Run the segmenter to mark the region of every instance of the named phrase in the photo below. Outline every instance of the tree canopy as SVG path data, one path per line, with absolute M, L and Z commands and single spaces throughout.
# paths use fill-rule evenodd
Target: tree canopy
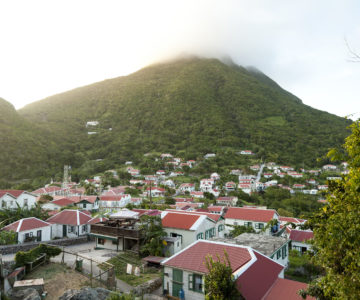
M 342 180 L 332 181 L 329 184 L 329 189 L 328 204 L 310 219 L 309 223 L 314 232 L 313 246 L 316 253 L 314 257 L 314 263 L 325 269 L 326 275 L 319 278 L 311 284 L 308 290 L 308 294 L 318 297 L 320 299 L 357 299 L 360 294 L 360 233 L 359 235 L 360 226 L 360 121 L 356 121 L 350 126 L 352 133 L 346 140 L 344 145 L 345 155 L 341 157 L 349 163 L 349 174 L 342 177 Z M 339 154 L 333 151 L 328 154 L 335 159 L 339 159 Z

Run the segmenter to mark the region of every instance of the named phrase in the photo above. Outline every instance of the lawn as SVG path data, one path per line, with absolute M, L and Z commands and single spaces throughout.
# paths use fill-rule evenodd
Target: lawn
M 121 253 L 115 257 L 114 257 L 107 261 L 110 264 L 114 265 L 116 277 L 132 286 L 137 286 L 150 280 L 161 276 L 160 271 L 153 268 L 142 268 L 143 263 L 139 257 L 135 254 L 130 253 L 126 252 L 127 253 Z M 131 274 L 126 274 L 126 268 L 128 263 L 134 266 L 139 266 L 141 271 L 141 276 L 136 276 Z M 103 269 L 107 269 L 108 267 L 104 265 L 99 265 L 99 267 Z

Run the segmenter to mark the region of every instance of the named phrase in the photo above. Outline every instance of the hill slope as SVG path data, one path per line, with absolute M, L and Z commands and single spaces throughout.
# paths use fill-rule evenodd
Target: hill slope
M 49 134 L 44 130 L 38 127 L 34 124 L 26 120 L 18 114 L 12 105 L 3 99 L 0 98 L 0 159 L 1 172 L 0 179 L 10 182 L 15 179 L 41 176 L 46 174 L 45 170 L 49 170 L 55 165 L 50 153 L 54 153 L 56 148 L 54 144 L 48 141 Z
M 269 159 L 289 163 L 304 163 L 310 165 L 330 148 L 342 144 L 344 137 L 348 134 L 346 127 L 350 121 L 305 105 L 296 97 L 284 90 L 268 77 L 254 69 L 247 69 L 234 65 L 227 65 L 215 59 L 188 58 L 150 66 L 128 76 L 107 80 L 50 97 L 27 106 L 19 111 L 23 117 L 52 133 L 62 155 L 58 160 L 76 167 L 89 160 L 104 159 L 104 164 L 112 165 L 128 159 L 135 159 L 148 151 L 169 151 L 175 153 L 183 149 L 191 156 L 198 155 L 224 147 L 241 148 L 248 148 Z M 94 119 L 101 123 L 95 129 L 86 129 L 85 123 Z M 98 131 L 93 135 L 88 135 L 87 131 Z

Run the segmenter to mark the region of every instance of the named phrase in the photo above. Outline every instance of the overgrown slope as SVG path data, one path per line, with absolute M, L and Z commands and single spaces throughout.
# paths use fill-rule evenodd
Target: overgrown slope
M 45 130 L 51 132 L 61 153 L 59 161 L 69 163 L 74 167 L 78 167 L 90 160 L 103 159 L 104 168 L 128 159 L 139 159 L 145 152 L 154 151 L 175 153 L 184 149 L 188 155 L 193 157 L 225 147 L 251 149 L 262 157 L 280 162 L 313 165 L 316 158 L 327 152 L 328 148 L 342 144 L 344 137 L 348 134 L 346 127 L 350 121 L 305 105 L 297 98 L 280 87 L 273 81 L 255 69 L 247 69 L 234 65 L 227 65 L 215 59 L 188 58 L 150 66 L 128 76 L 107 80 L 50 97 L 27 106 L 18 112 L 25 118 L 37 124 Z M 101 124 L 95 129 L 85 128 L 86 121 L 97 120 Z M 87 131 L 98 131 L 97 135 L 88 135 Z

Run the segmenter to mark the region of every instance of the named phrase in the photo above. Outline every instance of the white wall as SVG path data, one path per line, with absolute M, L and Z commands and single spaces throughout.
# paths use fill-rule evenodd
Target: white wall
M 60 206 L 50 202 L 46 203 L 42 205 L 41 204 L 42 209 L 47 210 L 60 210 L 61 208 Z
M 281 264 L 286 267 L 289 263 L 289 244 L 287 241 L 287 243 L 275 251 L 274 252 L 270 257 L 273 260 Z M 286 247 L 286 255 L 283 259 L 282 252 L 282 248 Z M 280 251 L 280 256 L 281 257 L 277 258 L 277 252 Z
M 185 299 L 198 300 L 203 300 L 205 299 L 204 290 L 204 277 L 202 278 L 203 286 L 203 293 L 197 292 L 196 292 L 189 290 L 188 281 L 189 274 L 193 274 L 195 273 L 184 271 L 183 269 L 183 287 Z M 173 269 L 165 266 L 164 269 L 164 274 L 166 273 L 169 275 L 167 276 L 164 275 L 164 280 L 163 287 L 164 289 L 168 289 L 169 293 L 169 295 L 172 295 L 172 287 Z M 178 294 L 173 296 L 178 297 Z
M 5 208 L 9 208 L 14 206 L 14 205 L 17 206 L 15 204 L 16 198 L 13 197 L 7 194 L 6 194 L 1 197 L 0 205 L 0 209 Z M 13 205 L 11 206 L 10 204 L 12 200 L 13 201 Z
M 40 230 L 42 231 L 41 241 L 50 241 L 51 239 L 51 227 L 49 224 L 49 226 L 38 228 L 30 230 L 22 231 L 18 233 L 18 243 L 23 243 L 25 239 L 25 235 L 28 234 L 32 233 L 33 238 L 34 237 L 37 237 L 37 231 Z
M 265 228 L 267 224 L 268 223 L 261 222 L 257 222 L 245 220 L 234 219 L 226 218 L 225 220 L 225 224 L 230 225 L 235 225 L 236 222 L 238 224 L 236 225 L 242 226 L 247 225 L 248 222 L 252 222 L 252 226 L 256 232 L 259 232 L 263 229 L 257 229 L 255 228 L 255 224 L 262 223 Z M 225 233 L 228 234 L 233 230 L 233 228 L 229 226 L 225 226 Z M 266 234 L 270 234 L 270 229 L 268 228 L 265 232 Z
M 28 206 L 26 207 L 30 208 L 35 206 L 36 202 L 36 197 L 26 192 L 24 192 L 18 197 L 16 201 L 19 205 L 20 207 L 24 207 L 25 200 L 27 200 Z
M 79 236 L 85 235 L 89 233 L 90 233 L 90 226 L 91 225 L 87 224 L 84 226 L 87 228 L 87 232 L 83 230 L 83 225 L 78 226 L 74 226 L 74 232 L 69 232 L 69 227 L 72 225 L 66 225 L 66 236 L 70 238 L 78 237 L 78 230 L 79 232 Z M 52 238 L 56 238 L 54 237 L 60 238 L 64 237 L 63 234 L 63 224 L 53 224 L 52 227 Z
M 96 237 L 95 236 L 96 248 L 109 249 L 109 250 L 122 251 L 123 249 L 123 242 L 122 238 L 119 238 L 119 245 L 113 244 L 113 242 L 112 240 L 104 239 L 104 244 L 99 244 L 98 239 L 100 238 Z

